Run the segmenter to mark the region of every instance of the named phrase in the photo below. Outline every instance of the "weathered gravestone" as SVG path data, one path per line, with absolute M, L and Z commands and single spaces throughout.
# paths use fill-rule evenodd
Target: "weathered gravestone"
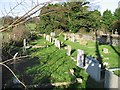
M 70 56 L 71 55 L 71 51 L 72 49 L 70 45 L 68 45 L 67 50 L 68 48 L 67 53 L 67 55 Z
M 46 35 L 46 40 L 49 41 L 49 35 Z
M 107 48 L 103 48 L 103 53 L 109 53 Z
M 100 80 L 101 82 L 101 70 L 102 72 L 101 68 L 101 64 L 99 64 L 98 60 L 97 60 L 94 58 L 89 56 L 88 55 L 85 59 L 86 64 L 85 62 L 86 70 L 86 72 L 95 80 L 99 82 Z
M 46 38 L 46 34 L 43 34 L 43 37 Z
M 116 28 L 115 33 L 115 35 L 118 35 L 118 32 Z
M 67 35 L 65 33 L 64 38 L 64 40 L 67 40 Z
M 49 42 L 52 42 L 52 38 L 50 36 L 49 38 Z
M 59 40 L 57 40 L 57 46 L 60 50 L 60 44 L 61 44 Z
M 26 39 L 24 39 L 23 42 L 23 52 L 26 52 L 26 45 L 27 47 Z
M 55 38 L 52 38 L 52 44 L 56 43 L 55 42 Z
M 52 32 L 51 31 L 50 36 L 55 37 L 56 33 L 55 35 L 55 32 Z
M 55 43 L 54 43 L 57 48 L 57 39 L 55 39 Z
M 84 64 L 84 51 L 79 49 L 76 51 L 78 52 L 77 57 L 77 66 L 82 68 L 83 66 L 84 68 L 83 62 Z

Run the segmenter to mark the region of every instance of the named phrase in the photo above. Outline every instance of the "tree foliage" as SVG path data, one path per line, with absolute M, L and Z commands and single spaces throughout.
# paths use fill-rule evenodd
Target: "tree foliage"
M 101 17 L 101 13 L 97 10 L 91 11 L 89 10 L 89 6 L 86 5 L 90 3 L 89 2 L 85 2 L 84 0 L 80 2 L 69 2 L 61 4 L 50 4 L 46 6 L 43 7 L 39 16 L 40 18 L 39 24 L 37 25 L 37 29 L 42 33 L 50 33 L 52 31 L 58 30 L 58 29 L 63 31 L 66 32 L 71 32 L 75 33 L 80 31 L 83 30 L 88 32 L 94 29 L 99 30 L 101 28 L 103 28 L 107 30 L 107 31 L 111 31 L 113 29 L 113 25 L 117 19 L 118 21 L 120 17 L 120 9 L 116 9 L 115 13 L 113 15 L 110 10 L 108 10 L 104 11 L 103 15 Z

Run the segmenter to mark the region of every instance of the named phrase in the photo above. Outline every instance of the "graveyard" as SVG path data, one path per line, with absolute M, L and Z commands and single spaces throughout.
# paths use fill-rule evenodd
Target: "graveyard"
M 25 82 L 29 88 L 34 87 L 39 88 L 43 87 L 54 88 L 91 88 L 94 84 L 94 88 L 103 88 L 103 82 L 97 82 L 96 80 L 89 78 L 89 74 L 91 73 L 91 75 L 96 73 L 94 68 L 92 72 L 92 69 L 89 70 L 89 63 L 88 65 L 86 68 L 83 68 L 83 66 L 79 66 L 81 62 L 77 61 L 78 57 L 81 60 L 77 54 L 79 50 L 77 49 L 85 51 L 82 53 L 87 55 L 86 56 L 88 59 L 87 63 L 88 62 L 89 62 L 89 58 L 97 59 L 96 58 L 97 56 L 95 50 L 96 52 L 96 46 L 94 41 L 88 41 L 88 44 L 84 45 L 82 45 L 78 42 L 74 42 L 67 39 L 68 40 L 64 40 L 64 36 L 62 33 L 60 36 L 52 37 L 50 35 L 46 35 L 45 34 L 41 35 L 38 35 L 37 38 L 28 44 L 26 45 L 30 46 L 30 48 L 26 48 L 26 53 L 30 55 L 31 55 L 28 59 L 27 61 L 19 63 L 16 66 L 18 75 L 21 74 L 20 78 L 23 78 L 23 82 Z M 118 57 L 114 50 L 108 45 L 100 45 L 99 48 L 100 48 L 100 52 L 102 55 L 103 59 L 102 59 L 104 64 L 104 62 L 108 63 L 106 67 L 104 67 L 108 69 L 110 68 L 114 68 L 118 67 Z M 106 53 L 103 52 L 103 48 L 109 48 L 109 54 L 108 52 Z M 79 78 L 83 81 L 79 82 L 78 82 L 77 78 Z M 96 79 L 99 79 L 97 78 L 101 76 L 96 76 Z M 32 64 L 29 65 L 30 62 L 34 64 L 30 65 Z M 26 79 L 30 78 L 30 81 Z M 70 51 L 67 49 L 70 48 Z M 99 61 L 98 64 L 97 66 L 99 66 Z M 59 40 L 59 43 L 58 41 L 56 40 Z M 109 56 L 107 55 L 108 53 L 109 55 Z M 74 74 L 72 73 L 73 71 L 74 73 Z M 90 83 L 90 84 L 88 83 L 89 81 Z M 105 59 L 108 58 L 110 59 Z M 97 61 L 96 59 L 95 62 Z M 22 67 L 21 65 L 22 63 Z
M 104 11 L 102 16 L 99 10 L 88 10 L 89 6 L 85 6 L 90 3 L 82 1 L 80 2 L 69 2 L 58 4 L 52 4 L 49 2 L 43 3 L 44 6 L 40 7 L 36 12 L 29 14 L 33 9 L 40 5 L 37 5 L 22 17 L 16 17 L 11 20 L 12 16 L 6 19 L 5 17 L 1 18 L 0 35 L 0 64 L 2 68 L 0 75 L 2 75 L 2 89 L 11 88 L 34 89 L 36 88 L 49 89 L 86 89 L 93 88 L 97 89 L 99 88 L 103 89 L 116 88 L 120 89 L 119 83 L 120 81 L 120 67 L 119 62 L 120 52 L 119 47 L 120 49 L 120 28 L 119 26 L 120 22 L 118 18 L 120 9 L 116 9 L 115 13 L 113 14 L 108 10 Z M 29 17 L 34 13 L 40 11 L 38 16 L 34 17 Z

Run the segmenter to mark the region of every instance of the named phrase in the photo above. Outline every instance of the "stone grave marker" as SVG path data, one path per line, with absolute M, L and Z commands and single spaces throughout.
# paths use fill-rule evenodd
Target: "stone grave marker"
M 116 28 L 115 33 L 115 35 L 118 35 L 118 32 Z
M 64 38 L 64 40 L 67 40 L 67 35 L 65 33 Z
M 101 82 L 101 70 L 102 72 L 101 68 L 101 64 L 99 64 L 98 60 L 97 60 L 94 58 L 89 56 L 85 57 L 88 58 L 84 60 L 89 62 L 86 64 L 88 65 L 86 69 L 86 72 L 95 80 L 99 82 L 100 80 Z
M 26 52 L 26 45 L 27 47 L 26 39 L 24 39 L 23 42 L 23 52 Z
M 55 37 L 55 32 L 51 32 L 50 35 L 50 36 Z
M 46 34 L 43 34 L 43 37 L 46 38 Z
M 52 44 L 56 43 L 55 42 L 55 38 L 52 38 Z
M 102 52 L 103 50 L 103 53 L 109 53 L 107 48 L 103 48 Z
M 84 65 L 83 66 L 84 60 L 84 51 L 79 49 L 76 51 L 78 52 L 77 57 L 77 66 L 79 67 L 83 67 Z
M 54 43 L 57 48 L 57 39 L 55 39 L 55 43 Z
M 49 42 L 52 42 L 52 38 L 50 36 L 49 38 Z
M 70 45 L 68 45 L 67 50 L 68 48 L 67 53 L 67 55 L 70 56 L 71 55 L 71 51 L 72 49 Z
M 59 40 L 57 40 L 57 46 L 60 50 L 60 44 L 61 44 Z

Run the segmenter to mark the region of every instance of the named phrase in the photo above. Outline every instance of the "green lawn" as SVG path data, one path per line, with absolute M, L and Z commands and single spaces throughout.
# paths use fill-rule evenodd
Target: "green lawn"
M 98 45 L 98 49 L 100 53 L 101 58 L 102 56 L 102 61 L 104 62 L 108 62 L 109 64 L 109 68 L 120 67 L 119 65 L 118 67 L 118 61 L 119 63 L 118 59 L 119 55 L 118 54 L 119 52 L 120 54 L 120 51 L 117 49 L 120 47 L 116 46 L 112 46 L 116 49 L 115 50 L 113 48 L 109 45 Z M 58 37 L 59 40 L 63 42 L 67 45 L 71 45 L 72 49 L 74 49 L 74 53 L 73 51 L 72 56 L 76 57 L 77 55 L 77 49 L 79 49 L 84 50 L 84 51 L 86 55 L 90 55 L 94 57 L 97 57 L 96 52 L 96 43 L 92 41 L 88 41 L 88 44 L 86 45 L 81 45 L 77 42 L 74 42 L 74 43 L 68 40 L 64 41 L 64 39 L 63 35 L 62 35 Z M 102 49 L 104 48 L 107 48 L 109 53 L 103 53 Z M 116 50 L 118 53 L 116 53 L 115 51 Z
M 44 39 L 42 38 L 40 38 L 35 41 L 30 43 L 33 45 L 47 46 L 47 45 L 50 47 L 47 47 L 39 49 L 30 49 L 29 48 L 28 53 L 32 55 L 32 57 L 38 57 L 39 59 L 38 58 L 39 62 L 39 65 L 35 65 L 32 67 L 27 67 L 25 71 L 27 75 L 33 75 L 35 76 L 32 80 L 31 84 L 38 84 L 47 83 L 64 82 L 69 82 L 73 81 L 74 76 L 71 75 L 69 70 L 73 68 L 79 69 L 79 72 L 75 72 L 78 73 L 78 78 L 79 76 L 79 75 L 83 77 L 84 79 L 83 78 L 83 83 L 81 84 L 76 84 L 71 87 L 81 88 L 85 88 L 85 85 L 87 78 L 88 75 L 87 74 L 85 71 L 86 70 L 81 69 L 76 66 L 76 62 L 72 60 L 68 55 L 67 57 L 66 50 L 63 48 L 60 49 L 60 50 L 50 43 Z M 69 87 L 68 85 L 66 88 Z

